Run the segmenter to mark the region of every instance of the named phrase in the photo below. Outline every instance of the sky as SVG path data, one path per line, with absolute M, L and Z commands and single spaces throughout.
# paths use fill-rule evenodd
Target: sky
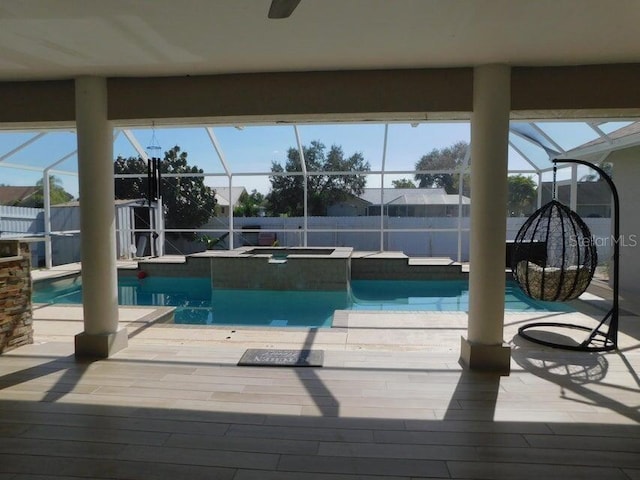
M 25 132 L 7 131 L 0 132 L 0 183 L 12 185 L 33 185 L 42 178 L 42 173 L 37 170 L 59 161 L 54 173 L 68 192 L 77 197 L 77 164 L 75 131 L 48 131 L 43 137 L 37 137 L 39 132 Z M 269 189 L 268 177 L 247 174 L 269 172 L 273 161 L 285 163 L 287 150 L 298 146 L 293 125 L 222 127 L 212 128 L 227 163 L 234 176 L 233 185 L 257 190 L 266 194 Z M 429 122 L 413 126 L 407 123 L 389 124 L 385 171 L 413 170 L 417 161 L 432 150 L 447 147 L 459 141 L 470 142 L 470 126 L 468 122 L 441 123 Z M 369 163 L 373 172 L 382 168 L 385 124 L 374 123 L 362 124 L 300 125 L 298 130 L 302 144 L 307 145 L 314 140 L 320 141 L 328 148 L 333 144 L 341 146 L 346 157 L 359 151 Z M 224 174 L 224 169 L 204 127 L 131 129 L 138 142 L 152 157 L 177 145 L 188 154 L 188 162 L 210 173 Z M 584 123 L 546 122 L 538 125 L 566 150 L 596 138 L 595 132 Z M 512 135 L 514 145 L 537 162 L 549 165 L 545 152 Z M 114 156 L 137 156 L 137 152 L 123 134 L 118 134 L 114 142 Z M 514 148 L 509 149 L 509 168 L 515 170 L 532 169 Z M 206 178 L 206 183 L 211 186 L 229 186 L 226 175 Z M 390 187 L 393 179 L 412 178 L 411 174 L 385 174 L 385 186 Z M 379 175 L 369 175 L 366 187 L 379 187 L 381 183 Z M 22 165 L 33 170 L 25 170 L 2 167 L 9 164 Z M 623 125 L 619 122 L 602 128 L 608 132 Z M 15 153 L 13 151 L 29 140 L 35 140 Z

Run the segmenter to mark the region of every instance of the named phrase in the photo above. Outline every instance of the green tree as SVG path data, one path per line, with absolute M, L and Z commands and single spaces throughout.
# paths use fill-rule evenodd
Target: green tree
M 327 207 L 338 202 L 343 201 L 354 195 L 359 195 L 363 193 L 366 182 L 366 175 L 361 174 L 370 170 L 370 164 L 366 161 L 361 153 L 357 152 L 346 159 L 340 146 L 334 145 L 325 153 L 326 146 L 318 141 L 312 141 L 310 145 L 303 147 L 303 152 L 308 172 L 333 172 L 337 171 L 358 172 L 351 175 L 309 175 L 307 181 L 308 201 L 308 214 L 316 216 L 326 215 Z M 273 215 L 284 214 L 291 216 L 302 216 L 304 212 L 304 180 L 302 175 L 274 175 L 270 177 L 271 190 L 267 196 L 268 211 Z M 287 160 L 284 166 L 277 162 L 272 162 L 272 173 L 302 172 L 299 151 L 294 148 L 290 148 L 287 153 Z
M 200 227 L 208 221 L 214 214 L 216 203 L 214 190 L 204 184 L 204 177 L 200 176 L 170 177 L 162 176 L 162 197 L 165 210 L 165 229 L 191 229 Z M 114 173 L 119 174 L 139 174 L 143 177 L 117 179 L 115 183 L 115 195 L 117 199 L 148 199 L 147 176 L 147 163 L 140 157 L 134 157 L 124 158 L 119 156 L 114 162 Z M 174 174 L 202 174 L 203 170 L 187 164 L 188 152 L 181 152 L 180 146 L 176 146 L 164 153 L 164 157 L 160 163 L 160 169 L 161 175 Z
M 401 178 L 403 179 L 393 180 L 392 182 L 393 188 L 399 189 L 404 188 L 417 188 L 415 184 L 412 180 L 405 178 Z
M 416 171 L 459 170 L 463 162 L 469 146 L 468 142 L 460 141 L 448 147 L 440 149 L 434 149 L 430 152 L 422 157 L 416 164 Z M 457 183 L 456 179 L 458 175 L 446 173 L 416 173 L 414 178 L 418 183 L 418 188 L 444 188 L 447 194 L 458 193 Z
M 49 192 L 51 205 L 55 205 L 65 203 L 73 199 L 74 196 L 64 190 L 61 179 L 53 175 L 49 176 L 49 177 Z M 38 187 L 38 191 L 29 199 L 28 204 L 36 208 L 44 208 L 44 182 L 42 178 L 36 182 L 36 187 Z
M 513 217 L 530 215 L 534 211 L 537 197 L 537 190 L 536 183 L 529 177 L 519 174 L 508 177 L 508 192 L 507 215 Z
M 527 215 L 533 212 L 537 197 L 537 186 L 531 178 L 521 175 L 508 176 L 508 203 L 507 207 L 509 216 L 520 216 Z M 459 170 L 462 165 L 469 146 L 467 142 L 461 141 L 442 149 L 435 149 L 421 158 L 416 164 L 416 170 Z M 430 174 L 426 173 L 415 173 L 415 180 L 419 182 L 419 188 L 431 188 L 435 187 L 444 188 L 447 193 L 456 195 L 459 191 L 461 177 L 463 182 L 462 187 L 462 194 L 467 197 L 471 196 L 470 183 L 470 176 L 467 172 L 461 175 L 457 174 L 437 173 Z
M 147 163 L 140 157 L 130 157 L 126 158 L 119 155 L 114 162 L 114 174 L 136 174 L 140 175 L 139 177 L 115 178 L 115 199 L 148 199 L 147 191 L 148 189 L 147 180 Z
M 234 209 L 234 216 L 241 217 L 255 217 L 259 216 L 261 210 L 263 209 L 265 201 L 265 196 L 254 188 L 250 194 L 243 192 L 239 198 L 239 203 Z

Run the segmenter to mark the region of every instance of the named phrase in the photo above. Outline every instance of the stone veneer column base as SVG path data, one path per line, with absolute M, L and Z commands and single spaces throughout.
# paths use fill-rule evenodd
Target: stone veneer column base
M 88 334 L 84 332 L 75 336 L 75 356 L 78 358 L 107 358 L 128 346 L 128 333 L 125 327 L 114 333 L 106 334 Z
M 21 346 L 33 343 L 32 306 L 31 300 L 32 288 L 29 244 L 20 242 L 16 240 L 0 240 L 0 354 Z
M 478 344 L 468 341 L 465 337 L 461 337 L 461 348 L 460 363 L 464 366 L 472 370 L 498 373 L 502 375 L 510 375 L 510 368 L 511 350 L 509 346 L 505 344 L 497 345 L 488 345 Z

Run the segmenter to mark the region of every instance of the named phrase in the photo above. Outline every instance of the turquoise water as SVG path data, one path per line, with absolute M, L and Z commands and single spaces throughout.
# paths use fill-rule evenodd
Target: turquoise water
M 118 292 L 120 305 L 176 306 L 175 322 L 180 324 L 300 326 L 309 327 L 327 327 L 331 325 L 334 310 L 417 311 L 468 311 L 468 283 L 464 281 L 423 281 L 351 280 L 351 292 L 311 291 L 228 290 L 212 289 L 209 278 L 186 278 L 151 277 L 141 280 L 134 278 L 123 278 L 119 279 Z M 76 304 L 82 302 L 81 282 L 77 280 L 55 285 L 35 284 L 33 298 L 34 303 L 67 303 Z M 567 304 L 535 301 L 529 298 L 514 284 L 508 282 L 505 294 L 505 307 L 507 311 L 573 311 Z
M 468 282 L 451 280 L 443 281 L 423 281 L 355 280 L 351 282 L 353 304 L 351 310 L 424 311 L 467 311 L 469 304 Z M 541 311 L 556 312 L 574 311 L 569 305 L 557 302 L 545 302 L 532 299 L 526 296 L 515 282 L 507 282 L 505 293 L 505 310 L 513 312 Z

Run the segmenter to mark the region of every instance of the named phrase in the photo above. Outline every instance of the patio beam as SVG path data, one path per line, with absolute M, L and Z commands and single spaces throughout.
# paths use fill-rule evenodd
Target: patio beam
M 150 159 L 145 149 L 141 145 L 137 139 L 134 133 L 129 129 L 123 129 L 122 132 L 125 137 L 129 142 L 130 144 L 142 159 L 146 162 Z
M 26 141 L 22 143 L 10 151 L 0 157 L 0 162 L 2 162 L 38 140 L 47 134 L 47 132 L 41 132 L 31 137 L 31 138 Z

